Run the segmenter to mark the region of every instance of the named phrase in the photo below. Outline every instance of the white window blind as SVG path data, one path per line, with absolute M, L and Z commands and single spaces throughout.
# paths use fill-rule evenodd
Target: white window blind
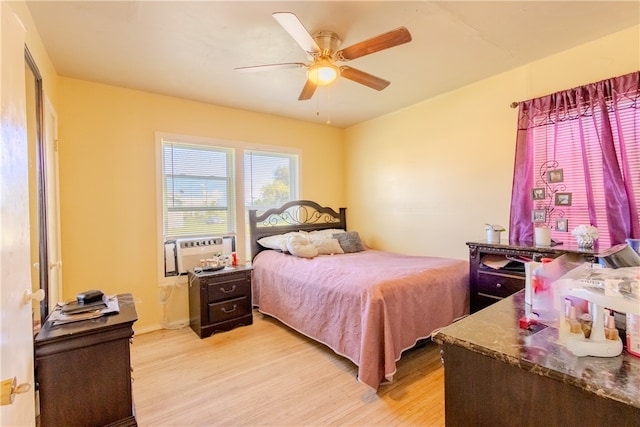
M 298 199 L 298 155 L 289 153 L 281 153 L 253 150 L 244 150 L 244 183 L 245 205 L 246 209 L 258 209 L 260 213 L 267 209 L 280 206 L 284 203 Z
M 234 215 L 233 152 L 230 148 L 195 145 L 163 141 L 163 218 L 165 238 L 206 235 L 216 235 L 228 233 L 235 227 Z
M 232 234 L 237 232 L 236 223 L 243 220 L 235 215 L 236 198 L 238 194 L 244 194 L 245 220 L 244 226 L 248 231 L 248 209 L 265 210 L 299 198 L 299 155 L 294 152 L 282 152 L 221 146 L 162 139 L 162 159 L 163 235 L 165 239 L 184 237 Z M 237 154 L 242 156 L 242 165 L 236 165 L 243 170 L 238 173 L 234 171 L 234 158 Z

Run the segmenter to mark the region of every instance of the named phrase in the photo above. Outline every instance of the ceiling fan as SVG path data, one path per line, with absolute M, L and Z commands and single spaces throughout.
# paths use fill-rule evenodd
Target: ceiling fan
M 310 34 L 299 20 L 295 14 L 288 12 L 277 12 L 272 15 L 289 34 L 305 51 L 308 55 L 311 63 L 294 62 L 262 65 L 234 68 L 240 72 L 248 72 L 307 67 L 307 80 L 299 96 L 298 100 L 306 100 L 312 97 L 317 87 L 331 84 L 337 77 L 341 76 L 348 79 L 379 91 L 387 87 L 391 82 L 349 66 L 339 66 L 335 63 L 348 61 L 411 41 L 411 35 L 404 26 L 336 51 L 341 41 L 335 33 L 328 31 L 320 31 Z

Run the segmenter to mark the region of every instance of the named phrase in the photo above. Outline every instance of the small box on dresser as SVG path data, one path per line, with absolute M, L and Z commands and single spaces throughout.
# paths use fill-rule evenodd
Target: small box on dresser
M 251 266 L 240 265 L 232 267 L 227 267 L 222 270 L 209 272 L 205 271 L 201 272 L 189 271 L 188 275 L 190 328 L 202 339 L 216 333 L 230 330 L 238 326 L 252 325 Z

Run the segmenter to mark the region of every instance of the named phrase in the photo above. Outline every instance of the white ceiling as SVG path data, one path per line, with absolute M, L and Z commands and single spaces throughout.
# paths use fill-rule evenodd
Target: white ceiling
M 638 24 L 640 20 L 640 1 L 413 1 L 299 1 L 291 2 L 269 1 L 31 1 L 27 3 L 53 64 L 60 75 L 231 107 L 322 123 L 330 119 L 332 126 L 345 127 L 388 113 L 462 86 Z M 338 33 L 345 47 L 401 26 L 407 27 L 412 35 L 412 42 L 353 60 L 348 65 L 391 81 L 391 85 L 380 92 L 342 78 L 327 89 L 318 89 L 311 100 L 297 101 L 306 78 L 304 69 L 274 70 L 247 74 L 235 71 L 234 67 L 287 62 L 308 62 L 305 53 L 270 14 L 283 11 L 294 12 L 309 31 L 326 30 Z

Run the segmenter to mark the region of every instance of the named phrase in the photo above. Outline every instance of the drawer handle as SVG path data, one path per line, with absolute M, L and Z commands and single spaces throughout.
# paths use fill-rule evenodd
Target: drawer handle
M 501 288 L 502 286 L 502 284 L 500 283 L 496 283 L 496 288 Z
M 220 291 L 224 293 L 231 293 L 235 291 L 236 287 L 235 283 L 229 290 L 227 290 L 223 287 L 220 288 Z
M 231 309 L 227 309 L 224 307 L 221 308 L 222 311 L 227 314 L 230 313 L 234 312 L 237 308 L 237 305 L 235 303 Z

